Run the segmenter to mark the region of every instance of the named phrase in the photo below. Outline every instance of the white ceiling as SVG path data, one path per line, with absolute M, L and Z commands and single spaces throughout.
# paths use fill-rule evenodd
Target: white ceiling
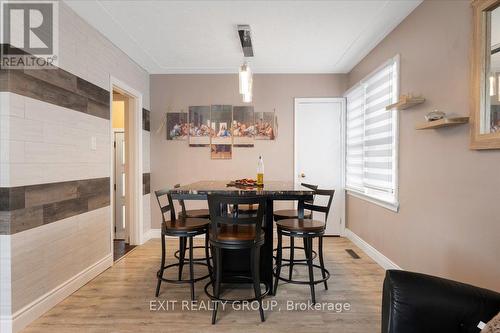
M 413 10 L 420 4 L 421 0 L 312 1 L 152 1 L 66 0 L 70 7 L 150 73 L 235 73 L 242 62 L 243 57 L 236 29 L 237 24 L 250 24 L 252 31 L 255 57 L 251 61 L 252 70 L 257 73 L 347 73 Z

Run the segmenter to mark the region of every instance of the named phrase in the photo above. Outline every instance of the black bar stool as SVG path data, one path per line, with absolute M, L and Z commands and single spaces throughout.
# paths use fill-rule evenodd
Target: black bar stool
M 286 210 L 278 210 L 273 212 L 273 216 L 275 221 L 278 221 L 283 219 L 298 218 L 298 210 L 290 209 Z M 301 186 L 314 190 L 318 190 L 318 186 L 316 185 L 309 184 L 305 183 L 301 183 Z M 308 218 L 308 219 L 312 218 L 312 212 L 310 211 L 308 212 L 304 212 L 304 218 Z M 313 201 L 305 201 L 308 202 L 313 203 Z
M 185 202 L 183 199 L 179 199 L 178 201 L 181 207 L 181 211 L 178 213 L 180 218 L 180 216 L 182 216 L 190 218 L 204 218 L 208 219 L 210 217 L 209 210 L 207 209 L 202 209 L 186 210 Z M 178 188 L 182 186 L 179 184 L 175 184 L 173 188 Z
M 182 198 L 178 200 L 181 210 L 178 214 L 178 218 L 200 218 L 209 219 L 209 209 L 197 209 L 187 210 L 186 207 L 185 202 Z M 174 254 L 175 258 L 182 262 L 179 268 L 179 279 L 181 279 L 183 269 L 183 265 L 185 261 L 185 256 L 186 250 L 190 249 L 187 245 L 187 241 L 185 237 L 180 237 L 179 242 L 179 249 Z M 206 246 L 194 246 L 194 249 L 202 249 L 207 248 L 208 240 Z M 193 261 L 204 261 L 206 258 L 194 258 Z M 178 184 L 174 184 L 174 188 L 178 188 L 182 185 Z
M 159 297 L 161 282 L 174 283 L 178 284 L 189 283 L 191 287 L 191 300 L 195 300 L 194 286 L 195 282 L 208 278 L 212 275 L 208 244 L 208 228 L 210 220 L 202 218 L 190 218 L 182 216 L 176 217 L 172 198 L 167 190 L 159 190 L 154 192 L 161 210 L 162 218 L 161 238 L 162 246 L 161 266 L 157 273 L 157 277 L 158 281 L 155 296 Z M 165 265 L 166 257 L 166 236 L 171 236 L 178 237 L 184 244 L 184 251 L 181 249 L 178 262 L 170 265 Z M 197 259 L 193 257 L 193 237 L 205 234 L 205 258 Z M 178 280 L 168 279 L 163 277 L 164 271 L 172 267 L 179 267 Z M 207 266 L 208 270 L 208 274 L 197 278 L 194 277 L 194 264 Z M 182 279 L 182 267 L 186 261 L 189 265 L 189 279 Z M 188 240 L 189 259 L 185 259 L 184 255 L 185 249 L 185 245 Z M 170 220 L 166 220 L 165 214 L 170 212 Z M 162 202 L 166 196 L 167 201 L 163 206 Z M 202 260 L 207 262 L 199 262 Z
M 296 218 L 290 219 L 284 219 L 277 222 L 278 242 L 276 265 L 273 271 L 275 277 L 274 294 L 276 294 L 279 280 L 295 284 L 309 284 L 311 291 L 312 303 L 316 304 L 314 284 L 324 283 L 325 289 L 328 289 L 327 281 L 331 275 L 324 265 L 323 252 L 323 237 L 327 220 L 334 194 L 334 190 L 323 190 L 317 189 L 314 196 L 328 196 L 328 202 L 327 206 L 319 206 L 308 202 L 304 202 L 304 208 L 316 212 L 321 212 L 325 213 L 325 221 L 321 221 L 310 219 L 300 219 Z M 291 257 L 289 264 L 282 264 L 282 241 L 283 235 L 288 236 L 292 239 L 296 238 L 303 238 L 306 257 L 306 263 L 294 261 Z M 288 279 L 280 277 L 281 268 L 294 265 L 308 266 L 309 277 L 308 281 Z M 318 249 L 320 265 L 313 264 L 313 241 L 314 237 L 319 239 Z M 313 270 L 315 268 L 320 269 L 322 275 L 322 279 L 315 280 Z
M 215 303 L 212 315 L 212 324 L 216 323 L 219 301 L 232 303 L 249 302 L 257 301 L 259 304 L 259 309 L 261 321 L 265 320 L 262 304 L 262 298 L 269 293 L 269 286 L 265 283 L 266 289 L 264 293 L 261 292 L 260 271 L 260 250 L 264 243 L 264 233 L 262 226 L 265 208 L 265 198 L 256 196 L 239 196 L 219 195 L 208 195 L 211 224 L 210 231 L 210 243 L 214 260 L 214 268 L 215 276 L 205 287 L 205 292 Z M 245 276 L 233 276 L 231 278 L 252 283 L 254 289 L 255 297 L 250 299 L 226 299 L 220 298 L 221 285 L 222 281 L 222 251 L 242 250 L 245 249 L 250 249 L 250 265 L 251 277 Z M 252 215 L 240 215 L 237 211 L 227 211 L 228 205 L 239 205 L 241 204 L 250 204 L 259 205 L 256 214 Z M 213 295 L 207 290 L 211 284 L 213 288 Z
M 293 264 L 297 262 L 307 262 L 307 258 L 305 259 L 295 259 L 294 256 L 295 249 L 302 249 L 305 253 L 306 247 L 306 241 L 304 237 L 303 242 L 303 247 L 299 247 L 295 246 L 294 238 L 292 236 L 290 239 L 290 246 L 285 246 L 281 249 L 289 249 L 289 258 L 282 258 L 282 261 L 289 262 L 289 280 L 293 279 L 292 278 L 293 270 Z M 288 210 L 278 210 L 273 212 L 274 221 L 278 221 L 286 219 L 294 219 L 298 218 L 298 210 L 290 209 Z M 301 186 L 303 186 L 313 190 L 317 190 L 319 186 L 305 183 L 301 183 Z M 304 218 L 308 219 L 312 219 L 312 211 L 307 211 L 309 212 L 304 212 Z M 312 250 L 313 260 L 317 257 L 317 252 Z M 314 199 L 311 201 L 305 201 L 313 204 Z M 277 247 L 272 251 L 277 253 Z M 276 256 L 273 257 L 276 259 Z

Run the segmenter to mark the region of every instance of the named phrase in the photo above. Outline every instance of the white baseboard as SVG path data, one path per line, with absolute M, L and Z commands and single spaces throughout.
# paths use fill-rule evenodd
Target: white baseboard
M 49 310 L 70 295 L 108 268 L 112 266 L 113 262 L 113 253 L 108 254 L 108 255 L 55 288 L 16 312 L 9 318 L 2 319 L 0 326 L 2 333 L 17 333 L 33 321 Z
M 393 262 L 388 258 L 349 229 L 345 227 L 344 236 L 350 240 L 371 258 L 382 267 L 386 270 L 391 269 L 396 269 L 400 270 L 403 269 Z
M 151 239 L 160 238 L 161 236 L 161 229 L 150 229 L 144 233 L 144 242 L 146 242 Z

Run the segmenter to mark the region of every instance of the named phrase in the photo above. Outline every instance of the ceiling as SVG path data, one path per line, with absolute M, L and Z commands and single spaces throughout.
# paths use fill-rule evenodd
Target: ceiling
M 126 53 L 136 62 L 150 73 L 235 73 L 244 59 L 236 30 L 237 24 L 250 24 L 255 57 L 250 61 L 253 72 L 258 73 L 347 73 L 413 10 L 420 4 L 422 0 L 311 1 L 152 1 L 66 0 L 69 6 Z

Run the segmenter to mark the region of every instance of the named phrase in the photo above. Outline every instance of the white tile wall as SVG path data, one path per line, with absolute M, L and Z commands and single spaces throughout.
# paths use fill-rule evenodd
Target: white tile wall
M 104 119 L 12 93 L 1 93 L 2 105 L 9 101 L 12 112 L 2 112 L 1 121 L 2 130 L 0 142 L 0 155 L 2 156 L 0 186 L 19 186 L 90 178 L 109 177 L 110 170 L 109 166 L 110 158 L 109 120 Z M 91 149 L 91 137 L 96 137 L 97 146 L 95 151 Z M 13 109 L 14 100 L 17 105 Z
M 11 311 L 11 244 L 9 235 L 0 235 L 0 317 L 10 316 Z
M 11 259 L 12 289 L 12 309 L 13 313 L 45 294 L 109 254 L 111 247 L 109 235 L 111 230 L 109 221 L 110 207 L 108 206 L 29 230 L 10 236 L 12 255 Z
M 60 33 L 59 47 L 60 51 L 59 67 L 83 78 L 109 91 L 109 76 L 112 75 L 143 94 L 143 103 L 145 108 L 149 109 L 149 74 L 134 62 L 125 54 L 97 31 L 89 25 L 65 4 L 61 2 L 59 7 Z

